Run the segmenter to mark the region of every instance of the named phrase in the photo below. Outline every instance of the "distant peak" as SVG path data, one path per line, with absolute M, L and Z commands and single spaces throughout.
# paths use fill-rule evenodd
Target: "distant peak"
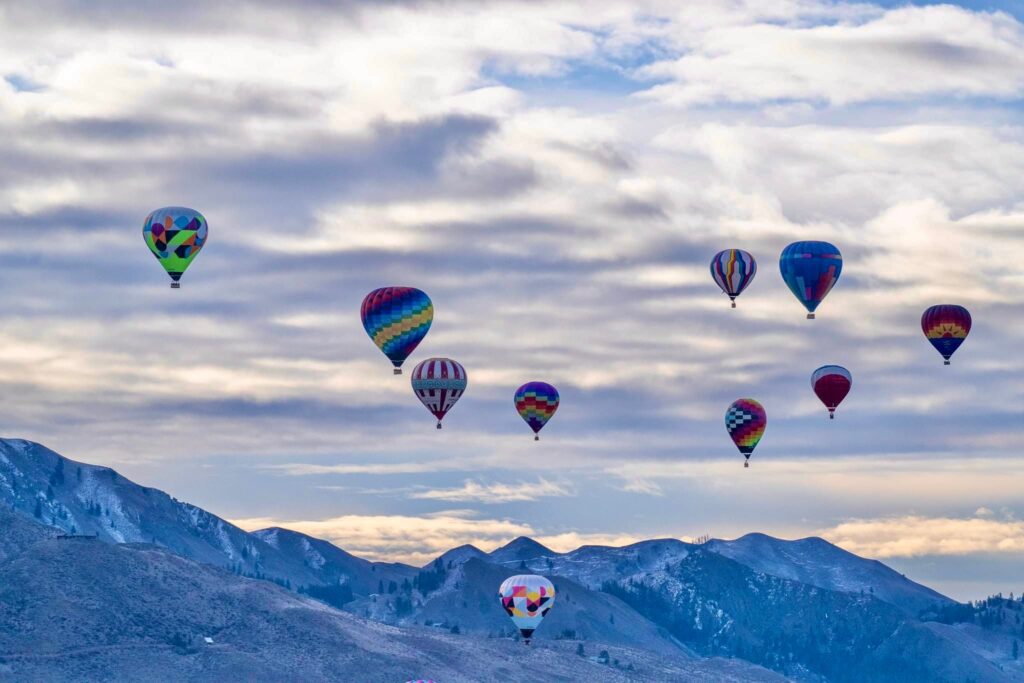
M 490 555 L 501 560 L 525 560 L 540 556 L 558 555 L 559 554 L 534 540 L 524 536 L 520 536 L 507 544 L 493 551 Z

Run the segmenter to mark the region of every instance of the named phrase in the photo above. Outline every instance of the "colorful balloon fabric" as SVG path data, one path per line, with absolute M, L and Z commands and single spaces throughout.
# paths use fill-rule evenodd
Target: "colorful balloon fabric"
M 555 598 L 555 588 L 547 578 L 537 575 L 517 575 L 508 578 L 500 585 L 499 596 L 502 606 L 520 632 L 528 644 L 533 633 L 553 606 Z
M 730 436 L 739 450 L 745 457 L 744 466 L 748 468 L 750 456 L 764 434 L 767 422 L 766 412 L 761 404 L 757 400 L 746 398 L 742 398 L 733 402 L 729 407 L 725 415 L 725 425 Z
M 960 305 L 935 305 L 927 309 L 922 316 L 921 323 L 922 330 L 930 342 L 943 357 L 945 365 L 949 365 L 951 357 L 967 337 L 971 329 L 972 321 L 970 314 L 967 309 Z
M 462 365 L 453 360 L 445 358 L 431 358 L 418 363 L 412 374 L 412 387 L 416 395 L 427 409 L 437 418 L 437 430 L 442 428 L 441 421 L 465 391 L 468 381 L 466 372 Z
M 780 257 L 780 268 L 783 279 L 795 296 L 808 310 L 807 319 L 814 319 L 816 309 L 838 280 L 842 270 L 842 257 L 838 249 L 830 243 L 818 241 L 804 241 L 790 244 L 783 251 Z
M 369 336 L 394 365 L 394 374 L 401 374 L 401 366 L 423 339 L 429 330 L 433 319 L 433 307 L 430 298 L 421 290 L 409 287 L 383 287 L 366 294 L 361 307 L 361 317 L 364 328 Z
M 523 385 L 516 391 L 514 399 L 515 407 L 524 421 L 528 424 L 535 434 L 535 440 L 539 440 L 539 432 L 558 409 L 560 398 L 557 389 L 546 382 L 534 381 Z
M 834 419 L 835 410 L 848 394 L 852 386 L 852 376 L 846 368 L 836 365 L 825 365 L 814 371 L 811 377 L 811 385 L 815 393 L 828 409 L 830 419 Z
M 206 219 L 198 212 L 192 209 L 183 207 L 164 207 L 151 212 L 144 221 L 143 232 L 145 242 L 172 279 L 171 288 L 180 288 L 179 280 L 206 243 L 208 236 L 208 227 Z
M 757 270 L 756 261 L 750 253 L 740 249 L 727 249 L 716 254 L 712 260 L 710 266 L 712 276 L 723 292 L 729 296 L 732 308 L 736 308 L 735 299 L 752 282 Z

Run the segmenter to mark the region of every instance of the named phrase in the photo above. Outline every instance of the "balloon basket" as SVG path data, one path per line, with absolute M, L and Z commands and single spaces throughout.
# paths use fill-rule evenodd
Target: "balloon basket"
M 539 435 L 535 435 L 534 441 L 539 441 Z
M 944 360 L 944 362 L 943 364 L 947 366 L 952 364 L 951 363 L 950 360 Z
M 442 423 L 439 421 L 436 426 L 436 429 L 440 430 L 441 428 L 442 430 Z
M 749 462 L 745 461 L 744 464 L 744 468 L 749 468 Z
M 393 373 L 393 375 L 402 375 L 402 372 L 401 368 L 394 368 Z
M 175 281 L 175 282 L 170 283 L 170 288 L 175 289 L 180 289 L 180 283 Z
M 830 411 L 829 414 L 829 419 L 832 420 L 834 419 L 834 412 Z
M 808 320 L 812 320 L 815 319 L 815 313 L 808 313 L 806 317 L 807 317 Z
M 732 301 L 731 304 L 731 308 L 734 309 L 736 308 L 736 304 L 735 301 Z

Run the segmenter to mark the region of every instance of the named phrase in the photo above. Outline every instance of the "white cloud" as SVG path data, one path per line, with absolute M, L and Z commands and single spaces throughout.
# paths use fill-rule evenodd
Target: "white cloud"
M 818 532 L 822 537 L 856 554 L 874 558 L 915 557 L 927 555 L 967 555 L 977 553 L 1024 553 L 1024 521 L 994 519 L 981 508 L 974 518 L 927 517 L 913 515 L 889 518 L 852 520 Z
M 677 59 L 659 62 L 640 69 L 643 76 L 672 79 L 649 90 L 648 96 L 674 104 L 687 105 L 711 102 L 768 102 L 782 100 L 818 100 L 838 105 L 875 100 L 905 99 L 930 95 L 1019 97 L 1024 89 L 1024 31 L 1016 20 L 1006 14 L 984 14 L 948 6 L 908 7 L 881 13 L 867 20 L 843 21 L 822 25 L 807 25 L 791 15 L 788 22 L 774 24 L 754 22 L 712 27 L 695 35 L 682 34 L 678 47 L 685 54 Z
M 290 464 L 266 465 L 264 469 L 278 471 L 291 476 L 299 476 L 333 474 L 373 474 L 378 475 L 401 474 L 416 474 L 437 471 L 439 465 L 434 463 L 415 462 L 417 463 L 386 463 L 364 464 L 344 464 L 326 465 L 299 463 Z
M 418 499 L 454 501 L 471 501 L 490 504 L 512 502 L 533 501 L 543 497 L 563 497 L 573 495 L 570 489 L 561 484 L 551 482 L 541 477 L 536 482 L 528 482 L 483 484 L 472 480 L 466 480 L 462 486 L 457 488 L 435 489 L 413 493 L 410 497 Z
M 999 456 L 1024 436 L 1013 407 L 1021 403 L 1024 273 L 1008 265 L 1024 262 L 1024 132 L 1019 109 L 1002 102 L 1022 92 L 1021 25 L 1008 17 L 948 7 L 884 9 L 866 3 L 670 1 L 357 5 L 349 12 L 196 4 L 167 15 L 153 5 L 119 17 L 55 0 L 33 14 L 34 5 L 0 10 L 0 60 L 6 72 L 40 84 L 34 93 L 0 82 L 0 136 L 9 141 L 0 175 L 0 215 L 0 380 L 9 390 L 5 427 L 92 461 L 253 458 L 254 486 L 301 488 L 334 506 L 345 498 L 318 487 L 356 483 L 367 513 L 323 528 L 379 552 L 428 554 L 466 538 L 493 545 L 524 531 L 567 545 L 598 537 L 544 528 L 539 510 L 557 504 L 560 521 L 585 530 L 619 523 L 600 504 L 609 481 L 636 495 L 636 526 L 668 513 L 712 530 L 735 522 L 734 510 L 698 498 L 704 492 L 755 502 L 772 514 L 744 516 L 744 524 L 812 530 L 828 519 L 871 519 L 894 510 L 975 509 L 981 491 L 993 509 L 1020 503 L 1024 473 Z M 413 359 L 448 354 L 470 368 L 470 389 L 440 431 L 363 333 L 357 313 L 364 292 L 385 284 L 418 284 L 435 299 L 435 326 Z M 194 204 L 211 218 L 211 242 L 174 298 L 137 233 L 146 210 L 169 202 Z M 844 276 L 812 326 L 780 280 L 774 261 L 787 241 L 829 238 L 846 254 Z M 484 500 L 536 494 L 560 496 L 529 508 L 522 521 L 478 519 L 447 510 L 468 525 L 428 546 L 415 545 L 416 525 L 401 514 L 425 505 L 408 494 L 482 507 Z M 977 327 L 946 372 L 916 326 L 923 306 L 952 297 L 970 305 Z M 720 424 L 726 404 L 740 394 L 764 399 L 771 424 L 748 472 Z M 510 390 L 532 377 L 553 381 L 563 393 L 562 406 L 538 447 L 510 406 Z M 710 254 L 731 245 L 753 250 L 762 269 L 733 312 L 707 276 Z M 855 373 L 855 388 L 831 424 L 806 384 L 812 366 L 841 361 Z M 443 126 L 455 114 L 478 116 L 469 135 Z M 648 98 L 622 94 L 652 85 L 643 76 L 660 76 Z M 553 461 L 571 486 L 547 481 Z M 281 517 L 306 518 L 297 498 Z

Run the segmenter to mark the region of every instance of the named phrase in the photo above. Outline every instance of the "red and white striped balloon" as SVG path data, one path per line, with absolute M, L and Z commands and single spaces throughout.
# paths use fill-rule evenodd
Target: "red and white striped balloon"
M 437 428 L 442 429 L 441 421 L 465 391 L 468 381 L 467 374 L 463 366 L 456 361 L 446 358 L 430 358 L 419 363 L 412 372 L 411 383 L 415 394 L 423 404 L 437 419 Z

